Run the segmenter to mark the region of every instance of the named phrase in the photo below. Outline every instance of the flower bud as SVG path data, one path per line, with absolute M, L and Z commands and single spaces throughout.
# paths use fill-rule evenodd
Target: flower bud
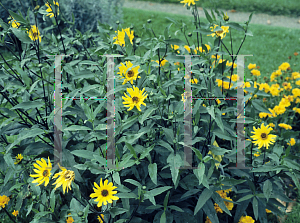
M 224 14 L 223 20 L 224 18 L 224 21 L 228 21 L 229 20 L 229 16 L 227 15 L 227 11 L 225 16 Z
M 146 186 L 142 186 L 142 189 L 145 190 L 146 188 Z
M 133 29 L 135 27 L 132 25 L 131 24 L 130 29 Z
M 191 37 L 192 35 L 192 33 L 188 33 L 188 36 Z
M 167 36 L 170 38 L 171 38 L 171 35 Z
M 147 22 L 150 23 L 151 23 L 151 19 L 148 19 Z
M 120 22 L 118 21 L 116 21 L 116 23 L 118 26 Z
M 113 30 L 113 26 L 112 28 L 110 25 L 109 30 Z

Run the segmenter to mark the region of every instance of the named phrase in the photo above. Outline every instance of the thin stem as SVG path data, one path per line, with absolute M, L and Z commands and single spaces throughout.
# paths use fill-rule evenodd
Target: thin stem
M 17 222 L 13 219 L 5 208 L 2 208 L 9 217 L 11 220 L 12 221 L 15 223 Z

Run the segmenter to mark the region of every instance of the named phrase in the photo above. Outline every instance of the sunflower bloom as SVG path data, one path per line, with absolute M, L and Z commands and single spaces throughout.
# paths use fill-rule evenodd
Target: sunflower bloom
M 18 27 L 22 24 L 19 23 L 14 19 L 10 16 L 10 20 L 11 19 L 8 23 L 10 24 L 11 22 L 12 27 L 15 28 L 20 28 Z
M 47 186 L 49 182 L 52 168 L 52 165 L 49 158 L 48 156 L 48 166 L 45 159 L 41 158 L 41 161 L 37 160 L 36 162 L 37 164 L 33 164 L 35 168 L 37 168 L 38 169 L 33 169 L 34 172 L 38 174 L 30 174 L 30 177 L 38 178 L 31 182 L 34 183 L 38 183 L 37 187 L 38 186 L 40 185 L 44 182 L 45 182 L 45 186 Z M 37 165 L 38 163 L 40 165 Z
M 68 216 L 68 218 L 66 220 L 67 223 L 73 223 L 74 221 L 74 219 L 70 216 Z M 70 215 L 71 215 L 71 213 L 67 214 Z
M 230 28 L 227 26 L 221 26 L 222 31 L 213 31 L 219 26 L 215 24 L 214 27 L 210 27 L 212 32 L 215 32 L 206 36 L 210 36 L 214 37 L 216 34 L 216 37 L 221 37 L 221 39 L 223 39 L 229 31 L 228 29 Z
M 199 1 L 197 0 L 184 0 L 179 3 L 185 3 L 183 7 L 187 6 L 185 5 L 188 4 L 189 8 L 191 4 L 195 5 L 195 2 L 193 1 Z
M 122 31 L 117 30 L 119 31 L 117 32 L 116 30 L 115 33 L 118 33 L 116 37 L 114 37 L 112 38 L 117 40 L 112 44 L 117 44 L 121 46 L 125 46 L 125 33 L 126 33 L 130 40 L 131 44 L 133 44 L 132 39 L 133 41 L 134 35 L 134 30 L 130 31 L 130 28 L 126 28 L 125 31 L 122 27 Z
M 250 216 L 242 216 L 239 221 L 238 223 L 255 223 L 255 220 Z
M 289 125 L 284 123 L 281 123 L 277 125 L 279 126 L 286 129 L 287 130 L 291 129 L 293 128 Z
M 289 145 L 294 146 L 296 142 L 294 138 L 291 138 L 289 143 L 286 144 Z
M 290 66 L 290 64 L 286 62 L 285 62 L 281 64 L 278 68 L 281 70 L 286 71 Z
M 54 189 L 55 190 L 62 185 L 63 189 L 63 193 L 65 194 L 65 190 L 67 187 L 67 193 L 69 188 L 71 191 L 71 184 L 73 180 L 74 182 L 75 176 L 74 171 L 68 170 L 67 169 L 63 167 L 58 163 L 59 166 L 62 171 L 58 173 L 56 173 L 53 177 L 54 179 L 58 177 L 59 177 L 56 181 L 56 182 L 51 185 L 57 184 L 56 185 Z
M 5 195 L 1 195 L 3 196 L 0 196 L 0 207 L 5 208 L 5 205 L 8 204 L 9 200 L 10 202 L 10 198 Z
M 97 206 L 101 208 L 102 204 L 107 205 L 107 203 L 112 203 L 112 200 L 116 200 L 120 199 L 116 196 L 112 196 L 118 192 L 116 191 L 112 191 L 118 187 L 112 185 L 114 184 L 111 181 L 108 185 L 108 181 L 107 178 L 104 182 L 104 185 L 102 182 L 102 177 L 100 180 L 100 186 L 98 186 L 96 182 L 94 182 L 94 186 L 97 188 L 93 188 L 93 189 L 95 193 L 93 193 L 89 196 L 92 198 L 97 198 L 97 199 L 93 201 L 98 202 Z
M 50 13 L 47 14 L 47 16 L 50 16 L 50 18 L 54 17 L 54 14 L 52 9 L 51 8 L 51 4 L 50 3 L 46 3 L 46 6 L 49 7 L 45 10 Z M 59 15 L 59 10 L 58 6 L 59 8 L 59 3 L 54 1 L 54 5 L 57 5 L 57 15 Z
M 274 143 L 277 136 L 275 135 L 269 134 L 271 130 L 273 130 L 272 128 L 267 125 L 268 126 L 264 126 L 264 123 L 262 123 L 261 127 L 257 129 L 256 130 L 255 125 L 253 128 L 255 129 L 251 133 L 255 135 L 249 137 L 256 141 L 253 141 L 254 144 L 259 146 L 259 150 L 262 146 L 265 146 L 268 150 L 269 145 Z
M 39 42 L 41 42 L 41 38 L 40 33 L 37 27 L 35 26 L 37 25 L 32 25 L 30 30 L 26 32 L 29 34 L 30 39 L 34 41 L 38 39 L 39 39 Z
M 134 67 L 136 68 L 131 68 L 133 65 L 130 61 L 126 61 L 126 66 L 122 63 L 121 62 L 122 66 L 120 67 L 119 68 L 120 71 L 117 73 L 120 74 L 121 78 L 125 78 L 125 79 L 122 85 L 123 85 L 129 81 L 133 84 L 133 80 L 136 80 L 138 78 L 142 78 L 137 74 L 139 73 L 138 70 L 140 67 L 141 66 Z
M 18 154 L 16 157 L 16 162 L 15 160 L 14 164 L 18 164 L 20 161 L 21 163 L 21 161 L 23 158 L 22 154 Z
M 130 97 L 125 93 L 124 93 L 126 97 L 122 96 L 125 102 L 123 102 L 124 106 L 127 107 L 131 107 L 126 111 L 128 111 L 132 110 L 136 105 L 136 108 L 140 111 L 141 111 L 140 107 L 142 103 L 145 107 L 147 105 L 143 102 L 144 100 L 148 95 L 143 95 L 145 88 L 141 91 L 140 91 L 138 87 L 133 86 L 133 88 L 127 88 L 127 90 L 130 95 Z M 125 105 L 126 104 L 128 105 Z
M 15 210 L 12 212 L 12 216 L 13 214 L 16 218 L 19 212 Z

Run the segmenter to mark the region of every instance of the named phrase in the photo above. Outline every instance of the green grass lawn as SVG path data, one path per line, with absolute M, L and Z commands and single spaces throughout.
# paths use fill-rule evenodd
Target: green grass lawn
M 284 15 L 294 17 L 300 16 L 300 1 L 298 0 L 242 0 L 201 0 L 197 1 L 194 1 L 197 6 L 201 7 L 212 8 L 216 5 L 218 9 L 234 9 L 238 11 L 248 12 L 257 11 L 255 12 L 266 13 L 272 15 Z M 138 0 L 141 1 L 149 1 L 163 3 L 175 3 L 179 4 L 184 5 L 183 3 L 179 3 L 183 0 Z
M 247 36 L 239 53 L 241 55 L 254 55 L 245 57 L 245 67 L 250 63 L 254 63 L 258 66 L 260 66 L 261 76 L 260 80 L 265 76 L 270 77 L 271 73 L 276 70 L 284 62 L 289 62 L 293 71 L 300 71 L 300 66 L 299 59 L 300 55 L 294 57 L 294 52 L 300 53 L 300 29 L 290 29 L 279 27 L 275 27 L 253 24 L 250 23 L 249 30 L 253 32 L 253 36 Z M 137 9 L 124 8 L 124 24 L 122 24 L 123 29 L 134 25 L 134 32 L 141 36 L 142 31 L 144 34 L 143 25 L 145 23 L 148 27 L 152 27 L 157 37 L 164 34 L 165 27 L 172 22 L 168 20 L 164 17 L 169 17 L 178 21 L 183 21 L 187 26 L 186 36 L 191 31 L 193 34 L 192 38 L 187 36 L 190 45 L 196 44 L 197 36 L 195 32 L 193 33 L 195 27 L 193 24 L 193 17 L 157 12 L 144 11 Z M 236 54 L 244 37 L 243 32 L 239 32 L 233 29 L 232 33 L 233 43 L 233 52 Z M 181 28 L 173 24 L 170 29 L 171 38 L 178 38 L 186 42 L 186 39 L 180 30 L 175 37 L 174 33 Z M 226 36 L 223 40 L 227 48 L 231 51 L 230 40 L 230 36 L 228 32 Z M 214 38 L 210 36 L 203 36 L 203 43 L 214 43 Z M 251 74 L 247 68 L 245 70 L 245 77 L 251 78 Z M 199 21 L 207 23 L 207 19 L 202 19 Z M 148 18 L 152 20 L 151 24 L 147 23 Z M 225 56 L 224 59 L 230 59 L 230 56 Z M 287 58 L 291 55 L 291 59 Z M 224 46 L 223 49 L 225 51 Z

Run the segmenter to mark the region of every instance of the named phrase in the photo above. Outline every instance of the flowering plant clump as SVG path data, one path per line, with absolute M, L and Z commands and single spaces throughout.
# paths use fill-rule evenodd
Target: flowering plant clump
M 232 22 L 227 13 L 214 9 L 210 13 L 204 8 L 206 19 L 199 21 L 196 0 L 180 0 L 184 7 L 191 10 L 195 20 L 193 27 L 186 36 L 186 24 L 166 16 L 170 24 L 164 29 L 154 30 L 152 20 L 148 20 L 141 31 L 138 27 L 126 26 L 117 20 L 117 28 L 98 22 L 98 32 L 73 30 L 75 21 L 66 21 L 61 2 L 50 0 L 39 6 L 35 0 L 27 15 L 9 10 L 10 16 L 7 21 L 0 20 L 0 36 L 13 36 L 16 51 L 4 40 L 1 45 L 10 53 L 5 55 L 0 51 L 0 111 L 0 176 L 0 222 L 119 222 L 183 222 L 242 223 L 265 222 L 272 216 L 280 217 L 286 213 L 279 201 L 291 202 L 291 197 L 299 187 L 300 105 L 300 72 L 291 64 L 285 61 L 272 70 L 269 78 L 261 69 L 263 62 L 247 63 L 239 59 L 240 49 L 245 41 L 252 36 L 249 26 L 253 13 L 245 23 Z M 238 51 L 234 52 L 232 45 L 234 32 L 240 32 L 244 37 Z M 44 29 L 41 23 L 36 22 L 40 16 L 54 24 Z M 174 33 L 170 31 L 171 24 L 179 30 Z M 181 39 L 176 34 L 181 31 L 185 38 Z

